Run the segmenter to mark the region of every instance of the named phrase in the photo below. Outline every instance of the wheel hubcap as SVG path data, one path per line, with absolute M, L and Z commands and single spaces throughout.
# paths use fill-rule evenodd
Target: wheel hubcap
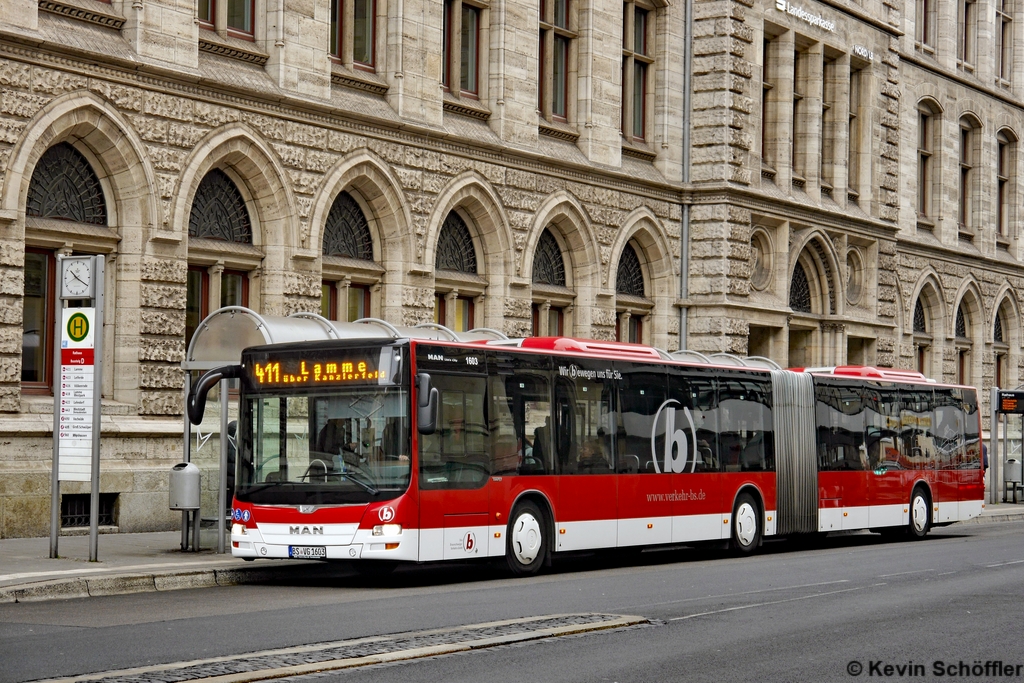
M 525 565 L 532 563 L 537 557 L 541 547 L 542 534 L 539 521 L 530 513 L 523 513 L 517 517 L 512 532 L 512 547 L 514 555 L 519 562 Z
M 752 506 L 748 503 L 744 502 L 738 508 L 735 515 L 735 531 L 738 542 L 745 547 L 750 545 L 754 542 L 757 532 L 757 520 L 756 513 Z
M 926 528 L 928 511 L 926 503 L 922 496 L 915 496 L 912 507 L 912 520 L 916 531 L 921 532 Z

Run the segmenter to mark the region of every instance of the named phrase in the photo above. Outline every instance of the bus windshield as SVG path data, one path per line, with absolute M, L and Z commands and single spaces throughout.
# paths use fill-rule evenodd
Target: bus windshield
M 400 387 L 360 386 L 302 391 L 262 392 L 245 397 L 242 408 L 244 425 L 240 435 L 236 496 L 239 501 L 259 504 L 308 505 L 351 504 L 394 498 L 407 489 L 410 477 L 408 392 Z

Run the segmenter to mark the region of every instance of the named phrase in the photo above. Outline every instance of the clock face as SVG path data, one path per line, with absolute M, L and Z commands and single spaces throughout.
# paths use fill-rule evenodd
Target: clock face
M 92 294 L 92 267 L 87 259 L 76 260 L 65 260 L 62 277 L 62 296 L 69 298 L 90 298 Z

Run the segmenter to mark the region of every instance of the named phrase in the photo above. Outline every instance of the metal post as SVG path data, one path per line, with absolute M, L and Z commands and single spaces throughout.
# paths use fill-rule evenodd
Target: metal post
M 183 439 L 183 462 L 190 462 L 190 447 L 191 425 L 186 411 L 183 417 L 184 428 Z M 187 510 L 182 510 L 182 521 L 180 549 L 184 551 L 188 550 L 188 529 L 189 519 Z M 186 370 L 184 381 L 184 400 L 183 405 L 187 405 L 188 396 L 191 386 L 191 373 Z
M 58 544 L 60 521 L 59 444 L 59 436 L 60 416 L 58 392 L 54 391 L 52 471 L 51 476 L 51 514 L 50 547 L 49 558 L 59 558 Z M 54 293 L 57 311 L 55 315 L 54 340 L 53 376 L 54 386 L 59 381 L 61 368 L 60 356 L 61 352 L 60 348 L 62 317 L 60 312 L 63 302 L 60 296 L 59 288 L 54 288 L 59 290 Z M 56 270 L 58 281 L 60 276 L 62 256 L 58 255 L 56 262 Z
M 999 502 L 998 497 L 998 489 L 999 483 L 997 479 L 999 456 L 998 431 L 999 415 L 999 388 L 995 387 L 991 389 L 990 402 L 990 434 L 989 475 L 990 479 L 989 500 L 990 504 L 996 504 Z
M 95 308 L 95 322 L 96 334 L 94 346 L 94 393 L 92 451 L 92 479 L 90 513 L 90 562 L 98 562 L 98 525 L 100 486 L 100 458 L 102 397 L 103 347 L 104 329 L 103 324 L 104 314 L 105 255 L 93 256 L 94 267 L 93 271 L 95 286 L 93 304 Z
M 217 553 L 225 553 L 225 512 L 227 505 L 226 496 L 227 474 L 228 438 L 227 430 L 229 414 L 228 410 L 229 394 L 228 386 L 229 381 L 223 378 L 220 382 L 220 399 L 221 403 L 220 426 L 220 455 L 219 472 L 217 521 L 218 538 Z

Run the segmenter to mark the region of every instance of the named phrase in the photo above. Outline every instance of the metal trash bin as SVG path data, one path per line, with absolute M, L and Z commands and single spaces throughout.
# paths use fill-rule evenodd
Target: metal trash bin
M 201 474 L 199 468 L 191 463 L 180 463 L 172 467 L 170 474 L 169 489 L 169 506 L 171 510 L 180 510 L 191 511 L 200 509 L 201 487 Z
M 1009 493 L 1012 489 L 1013 498 L 1013 502 L 1017 504 L 1018 498 L 1018 492 L 1021 488 L 1022 480 L 1022 465 L 1021 461 L 1012 458 L 1005 461 L 1003 470 L 1004 476 L 1004 485 L 1003 502 L 1007 502 Z

